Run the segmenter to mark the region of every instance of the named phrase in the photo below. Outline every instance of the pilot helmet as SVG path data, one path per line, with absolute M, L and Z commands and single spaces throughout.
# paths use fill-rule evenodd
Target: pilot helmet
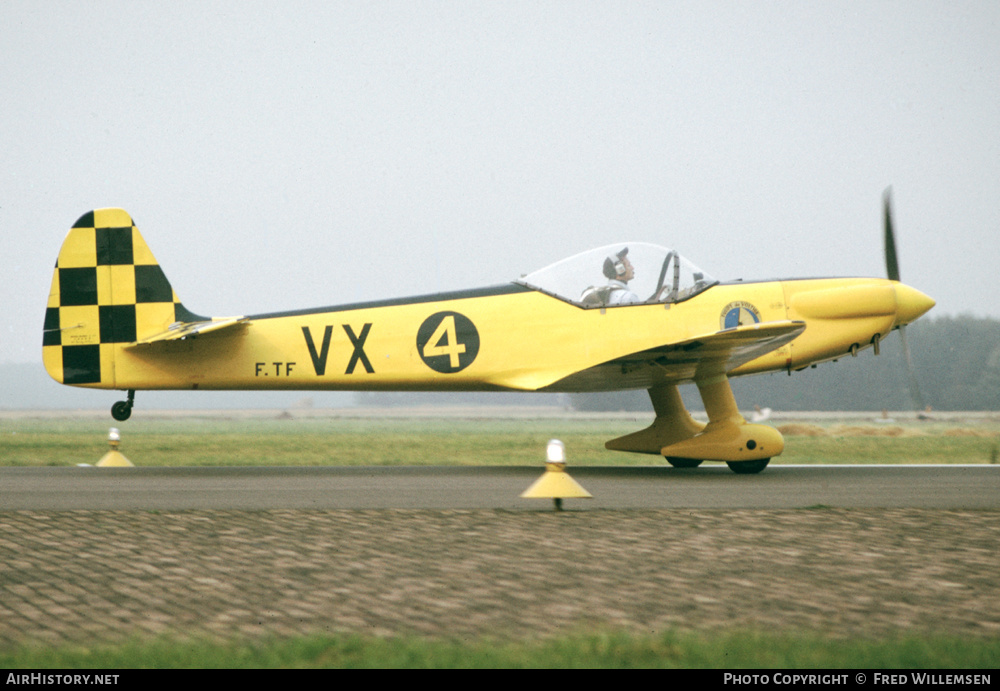
M 624 274 L 626 269 L 623 261 L 628 253 L 628 248 L 626 247 L 614 255 L 610 255 L 604 260 L 603 271 L 604 275 L 609 279 L 614 279 L 618 276 Z

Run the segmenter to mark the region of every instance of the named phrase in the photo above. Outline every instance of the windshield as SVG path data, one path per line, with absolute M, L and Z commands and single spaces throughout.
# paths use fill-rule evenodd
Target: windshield
M 631 304 L 680 302 L 691 297 L 715 284 L 715 280 L 672 250 L 648 243 L 633 242 L 605 246 L 576 255 L 524 276 L 516 282 L 550 294 L 583 307 L 605 307 Z

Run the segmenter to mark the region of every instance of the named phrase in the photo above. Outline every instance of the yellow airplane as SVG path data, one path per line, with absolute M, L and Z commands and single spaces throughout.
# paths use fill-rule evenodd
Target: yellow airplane
M 57 259 L 44 322 L 43 360 L 49 374 L 60 384 L 127 391 L 127 398 L 111 408 L 116 421 L 130 417 L 136 390 L 194 389 L 385 390 L 585 392 L 643 388 L 649 391 L 656 417 L 651 427 L 607 442 L 607 449 L 661 455 L 676 467 L 693 467 L 705 460 L 724 461 L 737 473 L 759 473 L 785 447 L 781 434 L 772 427 L 747 422 L 738 411 L 728 378 L 766 372 L 797 370 L 869 348 L 929 310 L 935 301 L 898 280 L 889 199 L 885 198 L 885 238 L 889 278 L 835 278 L 718 282 L 672 250 L 642 242 L 622 243 L 585 252 L 502 285 L 464 291 L 248 316 L 204 317 L 185 309 L 127 212 L 113 207 L 85 213 L 69 231 Z M 709 422 L 699 423 L 685 410 L 677 386 L 688 382 L 698 387 Z

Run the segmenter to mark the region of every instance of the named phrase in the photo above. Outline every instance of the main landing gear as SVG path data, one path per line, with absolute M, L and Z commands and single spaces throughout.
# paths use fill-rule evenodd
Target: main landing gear
M 135 390 L 127 390 L 127 401 L 119 401 L 114 404 L 111 409 L 111 413 L 113 418 L 118 421 L 124 421 L 130 418 L 134 402 Z
M 672 457 L 667 456 L 666 459 L 670 465 L 676 468 L 695 468 L 701 465 L 703 461 L 701 460 Z
M 727 462 L 728 467 L 735 473 L 740 474 L 756 474 L 761 472 L 769 464 L 770 458 L 736 462 Z
M 756 460 L 732 462 L 727 462 L 728 467 L 735 473 L 740 474 L 755 474 L 759 473 L 766 468 L 771 458 L 765 458 Z M 667 462 L 675 468 L 695 468 L 701 465 L 703 461 L 701 460 L 672 457 L 666 457 Z
M 705 460 L 726 462 L 731 471 L 738 474 L 757 474 L 764 470 L 773 456 L 779 455 L 784 447 L 784 439 L 776 429 L 764 425 L 748 423 L 739 412 L 726 375 L 721 374 L 696 381 L 709 421 L 707 425 L 694 420 L 684 406 L 675 384 L 660 384 L 648 390 L 657 417 L 649 428 L 609 441 L 605 445 L 607 449 L 662 455 L 673 468 L 696 468 Z

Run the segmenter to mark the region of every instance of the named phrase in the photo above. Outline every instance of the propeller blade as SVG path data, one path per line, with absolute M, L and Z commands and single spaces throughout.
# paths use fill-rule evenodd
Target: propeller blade
M 884 192 L 883 197 L 884 221 L 884 247 L 887 276 L 890 280 L 899 282 L 900 278 L 894 231 L 892 205 L 892 188 L 888 187 Z M 904 325 L 899 325 L 899 332 L 903 351 L 910 394 L 914 409 L 920 414 L 925 408 L 924 402 L 914 370 L 906 336 L 906 329 Z
M 896 281 L 900 280 L 893 226 L 891 202 L 891 187 L 886 189 L 883 196 L 884 216 L 884 248 L 886 264 L 887 276 L 890 280 Z

